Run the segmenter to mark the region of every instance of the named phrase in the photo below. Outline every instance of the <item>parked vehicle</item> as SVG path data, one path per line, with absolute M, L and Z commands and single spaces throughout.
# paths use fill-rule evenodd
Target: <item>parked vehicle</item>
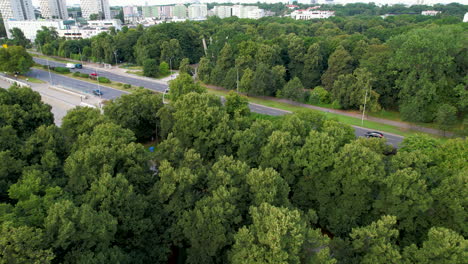
M 77 66 L 73 63 L 67 63 L 66 66 L 66 68 L 71 69 L 75 69 L 75 66 Z
M 82 69 L 83 68 L 82 64 L 75 64 L 75 68 L 78 69 Z
M 375 131 L 368 131 L 367 133 L 366 131 L 365 137 L 368 138 L 384 138 L 384 135 L 382 133 Z
M 101 96 L 104 94 L 101 92 L 101 90 L 96 89 L 92 91 L 94 95 Z

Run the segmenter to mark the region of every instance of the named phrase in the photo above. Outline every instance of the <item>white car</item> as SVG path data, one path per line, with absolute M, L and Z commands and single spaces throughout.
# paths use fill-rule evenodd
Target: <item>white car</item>
M 75 69 L 75 64 L 73 63 L 67 63 L 66 66 L 66 68 L 73 69 Z

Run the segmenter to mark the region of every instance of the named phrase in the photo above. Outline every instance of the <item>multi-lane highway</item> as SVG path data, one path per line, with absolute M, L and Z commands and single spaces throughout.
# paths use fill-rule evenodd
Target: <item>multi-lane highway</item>
M 97 88 L 97 84 L 78 80 L 61 75 L 50 73 L 44 70 L 32 69 L 29 75 L 36 78 L 49 82 L 52 77 L 52 83 L 75 88 L 88 93 Z M 103 71 L 98 71 L 99 76 L 105 77 L 113 81 L 130 84 L 134 86 L 140 86 L 159 92 L 163 92 L 167 89 L 167 85 L 165 84 L 153 81 L 119 75 L 111 72 L 102 70 Z M 284 115 L 290 113 L 289 111 L 282 110 L 261 105 L 249 103 L 251 111 L 258 113 L 276 116 Z M 100 85 L 100 88 L 103 93 L 103 98 L 108 99 L 112 99 L 120 96 L 126 92 Z M 396 135 L 384 133 L 388 143 L 396 147 L 403 139 L 403 137 Z M 52 61 L 47 62 L 47 60 L 38 58 L 33 59 L 38 63 L 44 65 L 50 64 L 50 66 L 60 66 L 64 68 L 65 64 Z M 369 129 L 354 126 L 356 137 L 362 137 Z M 83 73 L 94 73 L 95 69 L 83 67 L 85 68 L 77 70 Z

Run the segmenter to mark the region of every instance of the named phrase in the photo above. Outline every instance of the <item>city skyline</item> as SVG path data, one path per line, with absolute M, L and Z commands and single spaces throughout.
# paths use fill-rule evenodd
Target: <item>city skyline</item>
M 112 6 L 118 6 L 137 5 L 142 6 L 148 3 L 148 5 L 161 5 L 176 4 L 194 2 L 189 0 L 109 0 L 109 4 Z M 362 2 L 366 3 L 373 2 L 377 4 L 396 4 L 400 3 L 405 4 L 416 4 L 418 0 L 336 0 L 335 2 L 344 4 Z M 213 2 L 222 3 L 230 2 L 235 3 L 239 2 L 242 3 L 255 3 L 259 1 L 255 0 L 223 0 L 219 1 L 211 0 L 200 0 L 201 3 L 209 3 Z M 468 0 L 460 0 L 456 1 L 450 0 L 425 0 L 431 4 L 441 3 L 442 4 L 447 4 L 455 2 L 462 4 L 468 4 Z M 80 0 L 66 0 L 67 6 L 70 6 L 80 4 Z M 289 1 L 271 0 L 265 0 L 260 2 L 274 3 L 281 2 L 287 2 Z M 39 6 L 40 0 L 32 0 L 34 6 Z

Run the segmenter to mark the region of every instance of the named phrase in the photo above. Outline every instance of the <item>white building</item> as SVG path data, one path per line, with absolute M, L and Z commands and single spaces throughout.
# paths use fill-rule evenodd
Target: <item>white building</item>
M 247 12 L 247 18 L 252 19 L 259 19 L 265 16 L 265 11 L 266 10 L 257 8 L 258 9 L 254 9 Z
M 82 17 L 86 19 L 89 19 L 91 14 L 100 14 L 106 19 L 111 19 L 110 12 L 109 0 L 80 0 L 82 13 Z
M 18 21 L 12 20 L 8 20 L 4 22 L 7 30 L 8 39 L 12 37 L 8 29 L 18 28 L 22 31 L 27 39 L 34 41 L 36 37 L 37 31 L 42 29 L 43 26 L 50 28 L 55 28 L 57 31 L 65 28 L 62 20 L 26 20 Z
M 215 16 L 218 16 L 220 18 L 224 18 L 231 17 L 232 15 L 232 6 L 214 6 L 213 11 Z
M 66 29 L 58 30 L 58 33 L 59 37 L 63 37 L 67 39 L 77 39 L 90 38 L 95 36 L 101 33 L 110 31 L 109 28 L 99 27 L 94 27 L 96 28 L 90 27 L 81 27 L 83 28 L 77 27 L 73 27 L 69 29 Z
M 122 25 L 120 20 L 118 19 L 112 19 L 108 20 L 100 20 L 88 21 L 88 27 L 99 28 L 97 27 L 106 28 L 113 27 L 117 30 L 121 30 L 122 29 Z
M 141 16 L 140 15 L 137 6 L 124 6 L 123 9 L 123 13 L 125 22 L 129 23 L 131 22 L 135 22 L 139 20 Z
M 441 13 L 441 11 L 429 10 L 425 11 L 423 11 L 422 10 L 421 15 L 430 16 L 435 16 L 440 13 Z
M 47 19 L 67 19 L 68 17 L 68 13 L 66 5 L 65 0 L 40 0 L 40 8 L 42 17 L 46 18 Z
M 236 16 L 239 18 L 244 18 L 257 19 L 262 17 L 265 16 L 265 12 L 263 9 L 259 9 L 258 6 L 250 6 L 238 5 L 234 5 L 232 8 L 232 16 Z
M 34 8 L 31 0 L 0 0 L 0 12 L 4 21 L 11 19 L 18 20 L 35 20 Z
M 319 19 L 323 19 L 335 16 L 335 11 L 324 11 L 309 9 L 305 9 L 307 10 L 298 10 L 294 11 L 291 13 L 291 17 L 297 20 L 302 20 Z
M 468 12 L 466 13 L 465 14 L 463 20 L 463 22 L 468 22 Z
M 206 18 L 208 13 L 207 6 L 206 4 L 193 4 L 189 6 L 188 9 L 189 18 L 192 19 L 202 18 Z

